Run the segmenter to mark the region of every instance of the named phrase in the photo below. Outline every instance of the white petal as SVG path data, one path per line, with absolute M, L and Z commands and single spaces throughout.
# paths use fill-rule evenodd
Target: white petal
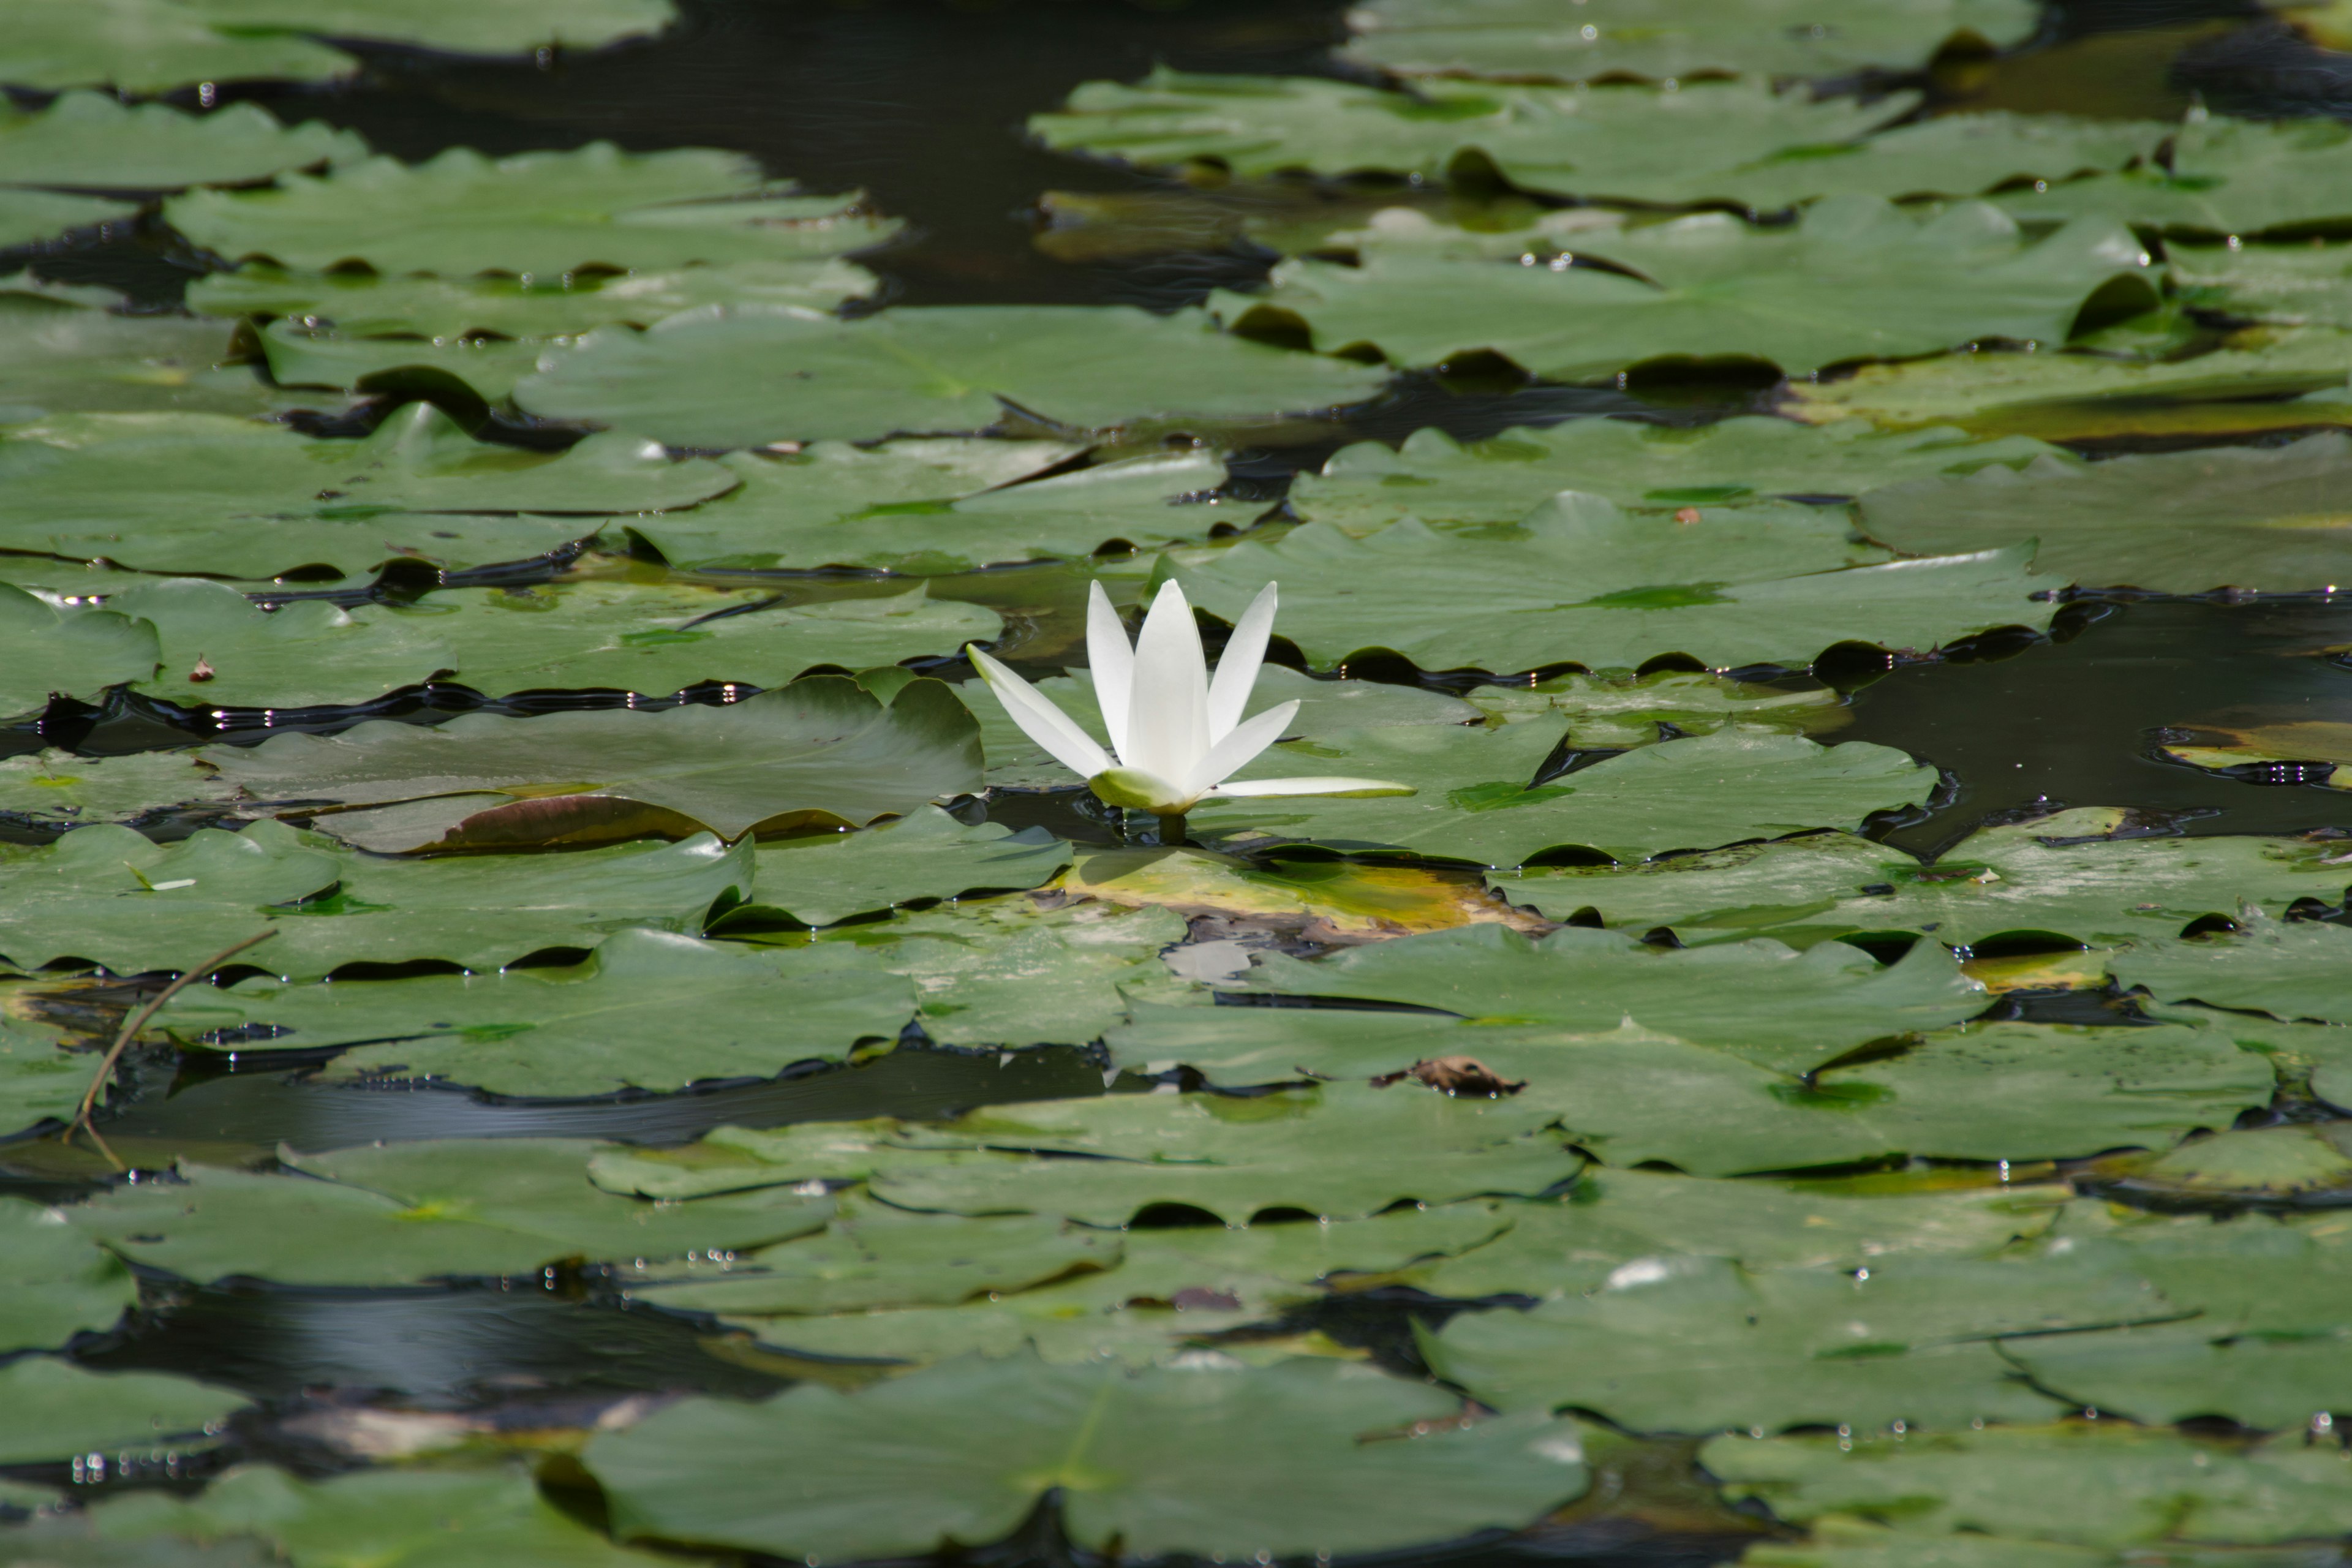
M 1209 793 L 1217 797 L 1243 798 L 1261 796 L 1378 796 L 1412 795 L 1418 793 L 1413 786 L 1388 781 L 1336 776 L 1304 777 L 1233 782 Z
M 1129 753 L 1128 725 L 1135 657 L 1121 619 L 1098 579 L 1090 584 L 1087 641 L 1093 684 L 1112 751 L 1123 758 Z
M 1004 665 L 976 647 L 967 647 L 966 654 L 1013 722 L 1035 742 L 1082 778 L 1088 778 L 1112 765 L 1110 756 L 1048 699 Z
M 1276 584 L 1268 581 L 1237 621 L 1217 667 L 1209 697 L 1209 731 L 1212 743 L 1221 742 L 1239 724 L 1263 662 L 1277 604 Z
M 1188 811 L 1200 797 L 1177 784 L 1133 768 L 1112 768 L 1089 778 L 1088 783 L 1095 794 L 1108 804 L 1124 808 L 1148 810 L 1161 815 L 1177 815 Z
M 1185 779 L 1186 786 L 1196 792 L 1207 791 L 1238 770 L 1281 737 L 1301 704 L 1297 699 L 1256 715 L 1219 740 Z
M 1206 661 L 1192 610 L 1179 584 L 1171 578 L 1156 596 L 1136 642 L 1134 673 L 1123 759 L 1126 765 L 1171 780 L 1185 779 L 1209 749 Z

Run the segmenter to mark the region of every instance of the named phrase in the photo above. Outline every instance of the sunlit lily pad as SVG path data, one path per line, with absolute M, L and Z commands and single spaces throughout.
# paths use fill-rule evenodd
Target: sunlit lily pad
M 1139 1555 L 1366 1551 L 1521 1525 L 1582 1491 L 1588 1480 L 1574 1427 L 1538 1417 L 1456 1424 L 1454 1396 L 1340 1363 L 1301 1361 L 1255 1371 L 1051 1368 L 1025 1360 L 964 1361 L 848 1394 L 807 1384 L 763 1405 L 691 1399 L 591 1446 L 583 1458 L 612 1502 L 615 1534 L 737 1546 L 823 1562 L 927 1553 L 949 1542 L 992 1542 L 1008 1533 L 1046 1488 L 1064 1488 L 1063 1519 L 1076 1542 L 1097 1550 L 1113 1540 Z
M 2019 1342 L 2007 1349 L 2012 1360 L 2044 1386 L 2104 1412 L 2153 1423 L 2221 1417 L 2260 1428 L 2306 1427 L 2314 1416 L 2352 1397 L 2352 1377 L 2347 1371 L 2347 1336 L 2337 1314 L 2336 1322 L 2299 1331 L 2239 1332 L 2224 1323 L 2194 1321 Z M 2280 1533 L 2315 1532 L 2315 1521 L 2299 1521 Z
M 1297 799 L 1211 803 L 1197 810 L 1195 829 L 1235 844 L 1297 840 L 1346 849 L 1401 848 L 1435 858 L 1516 867 L 1549 847 L 1580 847 L 1625 861 L 1673 849 L 1696 849 L 1798 832 L 1832 823 L 1856 825 L 1870 814 L 1918 802 L 1934 787 L 1934 773 L 1891 748 L 1856 742 L 1828 749 L 1800 737 L 1732 731 L 1642 748 L 1548 784 L 1531 782 L 1558 742 L 1549 726 L 1531 723 L 1486 731 L 1444 726 L 1399 726 L 1276 746 L 1252 771 L 1296 773 L 1309 765 L 1413 784 L 1420 794 L 1392 800 Z
M 98 1249 L 57 1210 L 13 1199 L 0 1205 L 0 1229 L 11 1265 L 7 1279 L 0 1285 L 0 1346 L 6 1352 L 60 1347 L 79 1331 L 100 1331 L 110 1328 L 138 1297 L 136 1282 L 119 1260 Z M 5 1086 L 16 1076 L 18 1048 L 32 1032 L 11 1027 L 0 1036 L 0 1061 L 5 1064 Z M 67 1071 L 79 1085 L 89 1064 L 77 1058 Z
M 56 237 L 69 232 L 136 216 L 136 205 L 110 198 L 47 191 L 0 188 L 0 248 L 10 248 Z
M 1919 1441 L 1853 1431 L 1853 1436 L 1714 1437 L 1700 1450 L 1700 1461 L 1738 1497 L 1763 1502 L 1783 1520 L 1802 1525 L 1830 1515 L 1856 1514 L 1888 1521 L 1905 1545 L 1924 1554 L 1954 1532 L 2114 1548 L 2179 1541 L 2252 1543 L 2335 1536 L 2347 1529 L 2347 1480 L 2352 1479 L 2352 1462 L 2335 1446 L 2306 1446 L 2293 1436 L 2248 1448 L 2105 1421 L 1965 1430 Z M 2017 1348 L 2059 1342 L 2020 1341 Z
M 93 1453 L 108 1457 L 187 1454 L 212 1447 L 220 1423 L 247 1402 L 243 1396 L 183 1378 L 143 1373 L 98 1373 L 47 1357 L 29 1356 L 0 1367 L 0 1396 L 11 1413 L 5 1435 L 0 1435 L 0 1463 L 59 1462 Z
M 1007 306 L 897 308 L 854 322 L 769 307 L 714 307 L 677 313 L 644 333 L 615 327 L 591 333 L 574 349 L 552 350 L 514 395 L 532 414 L 611 425 L 683 447 L 744 447 L 778 440 L 872 439 L 904 432 L 971 432 L 996 423 L 1005 400 L 1061 425 L 1084 430 L 1150 417 L 1229 420 L 1352 403 L 1372 395 L 1384 381 L 1383 373 L 1349 362 L 1269 348 L 1224 333 L 1198 310 L 1157 317 L 1129 307 Z
M 1212 306 L 1244 328 L 1277 310 L 1305 321 L 1326 351 L 1368 342 L 1398 365 L 1436 364 L 1476 350 L 1491 350 L 1533 374 L 1566 381 L 1603 376 L 1660 356 L 1740 356 L 1767 361 L 1795 375 L 1843 361 L 1932 353 L 1988 336 L 2063 344 L 2096 295 L 2118 315 L 2158 303 L 2146 254 L 2127 230 L 2110 219 L 2087 219 L 2032 243 L 2008 216 L 1980 203 L 1957 203 L 1924 223 L 1873 196 L 1839 196 L 1810 208 L 1793 229 L 1760 231 L 1724 213 L 1695 216 L 1633 231 L 1594 229 L 1559 236 L 1475 236 L 1412 220 L 1377 224 L 1358 240 L 1359 267 L 1304 258 L 1280 264 L 1263 295 L 1217 294 Z M 1631 270 L 1538 263 L 1525 258 L 1565 249 Z
M 291 318 L 269 321 L 257 332 L 257 347 L 270 381 L 289 389 L 330 389 L 355 393 L 389 384 L 404 391 L 421 383 L 449 388 L 448 376 L 462 384 L 459 395 L 468 391 L 488 403 L 509 400 L 517 383 L 531 373 L 546 345 L 541 340 L 477 336 L 355 336 L 301 325 Z
M 2161 748 L 2164 756 L 2197 767 L 2221 772 L 2247 767 L 2263 768 L 2283 763 L 2332 763 L 2336 766 L 2323 777 L 2315 779 L 2305 773 L 2305 782 L 2337 789 L 2352 788 L 2352 724 L 2328 721 L 2291 721 L 2237 729 L 2200 729 L 2194 740 L 2169 742 Z
M 1941 945 L 1924 942 L 1891 967 L 1844 943 L 1823 943 L 1803 955 L 1768 939 L 1667 953 L 1619 933 L 1568 928 L 1536 942 L 1502 925 L 1484 924 L 1354 947 L 1312 963 L 1266 952 L 1234 986 L 1251 992 L 1411 1005 L 1443 1010 L 1491 1025 L 1546 1024 L 1576 1031 L 1606 1030 L 1626 1018 L 1696 1045 L 1711 1046 L 1777 1072 L 1806 1073 L 1869 1040 L 1939 1028 L 1983 1011 L 1985 990 L 1964 976 Z
M 1787 496 L 1846 497 L 1906 479 L 2027 461 L 2048 449 L 2039 442 L 2017 438 L 1981 443 L 1949 426 L 1881 435 L 1858 421 L 1812 427 L 1787 419 L 1743 416 L 1689 428 L 1602 419 L 1572 420 L 1543 429 L 1516 428 L 1465 447 L 1434 427 L 1416 431 L 1398 448 L 1370 441 L 1341 448 L 1318 472 L 1300 475 L 1287 499 L 1300 516 L 1360 536 L 1407 515 L 1433 525 L 1517 522 L 1548 498 L 1566 489 L 1601 495 L 1624 508 L 1711 510 Z
M 2193 593 L 2223 586 L 2282 592 L 2322 589 L 2346 581 L 2344 488 L 2352 474 L 2352 436 L 2330 431 L 2280 447 L 2221 447 L 2121 458 L 2089 465 L 2042 456 L 2021 468 L 1990 468 L 1969 476 L 1916 480 L 1872 492 L 1861 500 L 1863 528 L 1896 549 L 1924 552 L 1986 548 L 2038 540 L 2037 565 L 2084 586 L 2131 585 L 2161 592 Z
M 1690 671 L 1664 669 L 1644 675 L 1570 673 L 1548 678 L 1529 686 L 1488 686 L 1473 689 L 1472 705 L 1503 724 L 1569 721 L 1572 743 L 1579 749 L 1633 747 L 1676 737 L 1708 734 L 1729 726 L 1819 736 L 1843 729 L 1852 719 L 1847 698 L 1825 685 L 1794 689 Z
M 2352 180 L 2345 176 L 2345 148 L 2352 132 L 2327 119 L 2258 121 L 2211 116 L 2197 118 L 2172 135 L 2168 167 L 2150 166 L 2002 196 L 2000 205 L 2021 217 L 2047 223 L 2085 216 L 2124 221 L 2138 228 L 2212 236 L 2285 235 L 2339 229 L 2352 222 Z
M 1662 512 L 1629 513 L 1599 498 L 1567 492 L 1538 508 L 1510 537 L 1466 537 L 1437 531 L 1409 517 L 1360 541 L 1313 522 L 1268 545 L 1250 541 L 1176 574 L 1193 603 L 1232 620 L 1266 581 L 1280 581 L 1289 595 L 1282 628 L 1317 667 L 1337 666 L 1360 650 L 1388 647 L 1431 669 L 1473 667 L 1505 674 L 1571 660 L 1592 668 L 1633 668 L 1662 654 L 1683 653 L 1717 668 L 1770 662 L 1800 668 L 1842 640 L 1925 649 L 1997 626 L 2045 624 L 2054 606 L 2031 598 L 2063 582 L 2034 572 L 2030 546 L 1863 566 L 1884 558 L 1854 544 L 1842 511 L 1785 504 L 1698 510 L 1695 523 Z
M 389 1285 L 432 1278 L 534 1274 L 543 1265 L 568 1259 L 629 1262 L 681 1257 L 689 1250 L 763 1246 L 821 1228 L 832 1214 L 831 1203 L 773 1191 L 684 1205 L 653 1205 L 599 1191 L 585 1178 L 586 1143 L 555 1139 L 397 1143 L 290 1159 L 294 1171 L 264 1174 L 198 1165 L 182 1167 L 183 1183 L 129 1185 L 70 1210 L 73 1224 L 128 1258 L 198 1281 L 246 1276 L 286 1284 Z
M 705 826 L 731 840 L 756 827 L 858 825 L 980 786 L 979 733 L 967 710 L 939 683 L 912 681 L 887 707 L 845 678 L 814 677 L 725 706 L 561 712 L 526 719 L 476 712 L 432 728 L 373 720 L 331 738 L 285 733 L 251 749 L 215 748 L 204 756 L 256 799 L 330 803 L 346 808 L 320 819 L 323 826 L 364 847 L 399 849 L 592 841 Z
M 492 55 L 525 54 L 548 47 L 585 49 L 661 31 L 677 15 L 668 0 L 500 0 L 486 5 L 471 0 L 177 0 L 209 23 L 230 34 L 293 32 L 397 42 L 452 53 Z
M 924 805 L 905 817 L 851 834 L 823 835 L 780 840 L 760 847 L 757 903 L 733 914 L 738 927 L 768 914 L 816 927 L 913 901 L 1037 887 L 1054 879 L 1070 861 L 1071 847 L 1039 827 L 1015 832 L 999 824 L 965 825 L 933 806 Z
M 359 161 L 369 153 L 363 138 L 315 121 L 289 128 L 257 105 L 240 102 L 198 117 L 160 103 L 127 105 L 101 92 L 66 92 L 42 110 L 0 117 L 0 183 L 93 191 L 155 192 L 201 184 L 239 184 L 264 180 L 287 170 Z
M 273 388 L 247 365 L 222 365 L 231 348 L 224 324 L 173 315 L 112 313 L 124 300 L 108 289 L 46 286 L 21 273 L 0 279 L 0 424 L 17 424 L 76 411 L 179 412 L 260 415 L 299 407 L 340 411 L 344 399 Z
M 0 83 L 39 89 L 106 85 L 134 95 L 158 92 L 192 82 L 260 79 L 323 79 L 353 71 L 358 62 L 338 49 L 289 33 L 232 34 L 215 28 L 179 0 L 96 0 L 68 11 L 37 0 L 12 0 L 0 14 L 0 33 L 8 40 L 0 54 Z
M 203 1543 L 226 1552 L 235 1543 L 252 1542 L 271 1563 L 323 1563 L 357 1555 L 385 1568 L 423 1568 L 426 1563 L 469 1568 L 496 1564 L 564 1564 L 568 1568 L 645 1568 L 661 1559 L 616 1546 L 546 1499 L 525 1464 L 512 1462 L 481 1468 L 435 1466 L 379 1468 L 310 1480 L 260 1465 L 236 1468 L 211 1479 L 200 1494 L 184 1497 L 156 1490 L 118 1496 L 91 1511 L 93 1531 L 106 1542 L 107 1562 L 129 1568 L 236 1568 L 211 1558 L 150 1558 L 134 1553 L 170 1543 Z
M 260 256 L 287 268 L 321 269 L 357 260 L 382 273 L 427 272 L 462 276 L 490 270 L 553 278 L 592 264 L 622 268 L 670 268 L 691 263 L 823 257 L 887 237 L 895 225 L 864 216 L 850 198 L 791 195 L 767 184 L 755 163 L 742 154 L 693 148 L 635 154 L 598 142 L 574 151 L 523 153 L 495 161 L 459 146 L 415 167 L 382 156 L 346 165 L 321 176 L 289 173 L 267 190 L 194 192 L 165 203 L 166 221 L 198 245 L 233 260 Z
M 2021 42 L 2034 30 L 2035 13 L 2017 0 L 1911 0 L 1896 6 L 1778 0 L 1771 4 L 1668 5 L 1663 0 L 1614 0 L 1566 14 L 1541 0 L 1487 0 L 1467 6 L 1444 0 L 1375 0 L 1350 15 L 1359 35 L 1342 57 L 1401 72 L 1578 79 L 1621 74 L 1671 79 L 1733 68 L 1791 77 L 1833 76 L 1873 66 L 1902 70 L 1922 67 L 1948 42 L 1958 39 L 1999 47 Z
M 54 691 L 93 694 L 110 685 L 146 680 L 154 675 L 162 654 L 153 625 L 114 612 L 64 610 L 13 586 L 0 584 L 0 709 L 13 714 L 40 709 Z
M 2328 865 L 2325 845 L 2245 837 L 2114 837 L 2126 814 L 2088 806 L 2029 822 L 1981 828 L 1929 865 L 1851 835 L 1818 835 L 1623 868 L 1559 868 L 1491 876 L 1489 883 L 1506 897 L 1560 921 L 1590 908 L 1609 926 L 1640 933 L 1663 924 L 1693 942 L 1769 930 L 1816 938 L 1860 931 L 1918 930 L 1950 946 L 1967 946 L 2004 932 L 2053 932 L 2095 946 L 2172 937 L 2204 914 L 2229 914 L 2244 900 L 2278 912 L 2301 897 L 2336 901 L 2352 883 L 2352 867 Z
M 1059 885 L 1061 889 L 1111 902 L 1155 906 L 1188 915 L 1213 914 L 1284 923 L 1297 922 L 1308 932 L 1383 937 L 1515 918 L 1498 900 L 1483 896 L 1468 877 L 1431 868 L 1311 858 L 1248 861 L 1190 848 L 1141 847 L 1104 849 L 1086 848 Z M 1234 949 L 1234 971 L 1247 962 L 1247 952 Z
M 797 1061 L 844 1056 L 861 1040 L 893 1040 L 915 1010 L 908 983 L 849 954 L 782 954 L 706 942 L 669 932 L 627 930 L 611 937 L 579 968 L 290 984 L 265 976 L 178 1002 L 164 1025 L 187 1037 L 232 1032 L 223 1047 L 240 1052 L 363 1046 L 334 1065 L 341 1079 L 437 1079 L 509 1095 L 591 1096 L 634 1089 L 669 1091 L 700 1080 L 769 1077 Z M 695 1027 L 681 1037 L 680 1011 L 691 1011 Z
M 1744 1270 L 1726 1259 L 1678 1258 L 1628 1271 L 1597 1293 L 1549 1300 L 1527 1312 L 1496 1310 L 1457 1316 L 1423 1343 L 1433 1370 L 1502 1410 L 1577 1405 L 1638 1430 L 1698 1432 L 1816 1425 L 1863 1429 L 1901 1421 L 1914 1427 L 1965 1430 L 1972 1420 L 2029 1421 L 2059 1414 L 2055 1402 L 2012 1378 L 1992 1342 L 2002 1335 L 2108 1326 L 2175 1315 L 2167 1301 L 2126 1269 L 2046 1252 L 1990 1260 L 1913 1256 L 1885 1259 L 1856 1274 L 1829 1268 Z
M 2284 1019 L 2305 1018 L 2352 1024 L 2352 931 L 2328 922 L 2275 921 L 2252 911 L 2243 911 L 2238 932 L 2144 944 L 2118 954 L 2111 966 L 2116 984 L 2126 988 L 2144 987 L 2161 1002 L 2197 1001 L 2216 1006 L 2264 1012 Z
M 2352 1152 L 2340 1122 L 2227 1131 L 2188 1144 L 2156 1158 L 2119 1159 L 2098 1169 L 2097 1179 L 2141 1199 L 2184 1207 L 2225 1205 L 2233 1203 L 2337 1203 L 2352 1199 Z

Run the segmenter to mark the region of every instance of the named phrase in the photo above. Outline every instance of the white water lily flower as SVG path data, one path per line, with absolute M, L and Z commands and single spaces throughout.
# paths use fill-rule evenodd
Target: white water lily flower
M 1323 776 L 1225 782 L 1283 734 L 1300 704 L 1290 700 L 1244 721 L 1242 716 L 1264 661 L 1276 605 L 1276 587 L 1269 582 L 1237 622 L 1212 682 L 1192 608 L 1178 584 L 1171 580 L 1157 594 L 1133 647 L 1100 583 L 1092 584 L 1087 638 L 1095 689 L 1110 743 L 1108 751 L 1024 679 L 975 647 L 967 654 L 1013 721 L 1033 740 L 1085 780 L 1105 803 L 1177 819 L 1203 799 L 1297 795 L 1411 795 L 1412 786 L 1379 780 Z

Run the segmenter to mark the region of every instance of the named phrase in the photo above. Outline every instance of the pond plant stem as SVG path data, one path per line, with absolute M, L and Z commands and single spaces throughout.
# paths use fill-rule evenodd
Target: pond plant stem
M 183 988 L 211 974 L 230 958 L 278 934 L 274 928 L 247 937 L 216 953 L 203 963 L 182 973 L 127 1019 L 100 1062 L 64 1136 L 68 1143 L 78 1131 L 89 1131 L 94 1142 L 120 1170 L 124 1165 L 89 1124 L 94 1108 L 127 1046 L 157 1011 Z
M 1160 814 L 1157 818 L 1159 826 L 1158 835 L 1160 845 L 1164 847 L 1181 847 L 1186 843 L 1186 813 Z

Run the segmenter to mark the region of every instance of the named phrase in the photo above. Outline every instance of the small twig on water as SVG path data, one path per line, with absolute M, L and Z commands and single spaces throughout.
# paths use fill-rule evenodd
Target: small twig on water
M 126 1168 L 89 1124 L 93 1110 L 122 1053 L 149 1019 L 181 989 L 209 975 L 232 957 L 278 934 L 275 928 L 249 936 L 221 951 L 199 966 L 184 973 L 128 1019 L 102 1059 L 66 1132 L 64 1142 L 70 1142 L 76 1132 L 88 1131 L 95 1143 L 119 1169 Z

